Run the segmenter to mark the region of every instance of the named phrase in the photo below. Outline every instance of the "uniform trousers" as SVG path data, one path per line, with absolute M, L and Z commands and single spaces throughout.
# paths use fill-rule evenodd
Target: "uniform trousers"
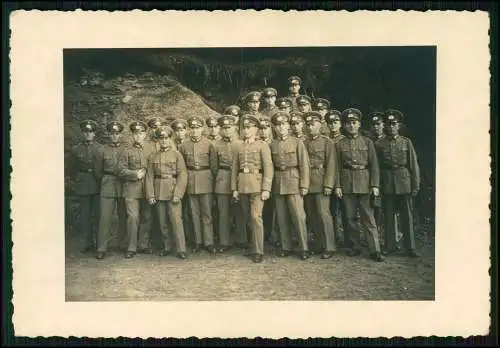
M 352 249 L 360 250 L 360 240 L 361 234 L 359 230 L 357 219 L 357 213 L 359 208 L 359 213 L 361 228 L 365 234 L 365 239 L 368 244 L 370 253 L 375 253 L 380 252 L 380 246 L 379 235 L 374 216 L 369 194 L 344 194 L 342 200 L 345 213 L 346 223 L 345 240 Z
M 233 203 L 235 213 L 234 224 L 233 224 L 235 229 L 234 234 L 234 239 L 235 243 L 242 245 L 246 245 L 249 241 L 249 235 L 251 230 L 251 226 L 249 217 L 245 214 L 243 206 L 240 199 L 240 201 L 234 204 Z
M 182 203 L 172 203 L 172 201 L 158 201 L 156 205 L 156 209 L 159 220 L 160 227 L 163 239 L 163 246 L 165 251 L 171 251 L 172 247 L 174 243 L 177 252 L 186 252 L 186 245 L 184 227 L 183 229 Z
M 190 194 L 188 197 L 191 213 L 195 244 L 199 245 L 203 244 L 208 247 L 214 245 L 213 228 L 213 221 L 212 214 L 213 194 Z
M 125 202 L 127 218 L 127 229 L 128 251 L 136 252 L 138 248 L 143 250 L 150 248 L 150 240 L 152 221 L 152 210 L 146 199 L 124 198 Z
M 290 251 L 292 246 L 292 231 L 297 231 L 297 238 L 301 251 L 308 251 L 306 215 L 305 214 L 303 198 L 298 194 L 289 194 L 287 195 L 275 195 L 276 215 L 278 221 L 281 249 L 284 251 Z
M 331 211 L 333 218 L 335 234 L 336 242 L 339 243 L 346 243 L 345 232 L 346 227 L 345 222 L 345 211 L 342 207 L 342 202 L 339 198 L 332 194 L 330 203 Z
M 389 251 L 393 251 L 396 249 L 397 241 L 397 220 L 395 217 L 397 212 L 399 211 L 401 220 L 401 228 L 403 243 L 407 250 L 412 251 L 415 249 L 415 242 L 413 218 L 413 201 L 411 195 L 407 194 L 403 194 L 399 195 L 384 195 L 383 199 L 384 199 L 383 206 L 385 223 L 385 248 Z
M 243 215 L 245 216 L 245 226 L 249 226 L 251 237 L 251 248 L 253 253 L 263 255 L 264 253 L 264 228 L 262 214 L 265 201 L 262 200 L 261 193 L 254 193 L 250 194 L 240 194 L 240 200 L 243 211 Z
M 119 247 L 123 249 L 127 248 L 125 239 L 126 233 L 126 209 L 124 199 L 120 197 L 101 197 L 100 202 L 100 213 L 99 228 L 97 242 L 97 252 L 106 252 L 112 225 L 113 215 L 116 210 L 118 217 L 118 239 Z
M 95 247 L 96 241 L 96 234 L 99 217 L 99 209 L 100 197 L 97 193 L 93 195 L 84 195 L 78 196 L 79 205 L 81 217 L 80 226 L 80 238 L 81 238 L 85 248 L 91 248 Z
M 231 223 L 234 219 L 236 225 L 238 225 L 238 219 L 241 219 L 242 214 L 238 212 L 242 210 L 236 204 L 232 204 L 232 196 L 228 194 L 216 194 L 216 201 L 218 210 L 217 214 L 218 228 L 218 235 L 219 245 L 224 246 L 230 245 Z
M 328 252 L 332 252 L 336 250 L 333 220 L 330 209 L 330 196 L 327 196 L 322 193 L 311 193 L 305 196 L 305 202 L 307 214 L 308 225 L 314 235 L 315 245 L 316 249 Z

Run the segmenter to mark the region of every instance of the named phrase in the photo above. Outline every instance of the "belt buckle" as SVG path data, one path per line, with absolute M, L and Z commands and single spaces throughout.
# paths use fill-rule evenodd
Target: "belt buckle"
M 249 168 L 246 168 L 246 166 L 243 170 L 244 173 L 248 174 L 250 172 Z
M 200 168 L 200 166 L 198 165 L 194 165 L 194 167 L 192 167 L 196 170 L 199 170 Z
M 88 174 L 89 173 L 93 172 L 93 169 L 87 169 Z
M 287 167 L 285 166 L 280 166 L 280 170 L 283 171 L 285 171 Z

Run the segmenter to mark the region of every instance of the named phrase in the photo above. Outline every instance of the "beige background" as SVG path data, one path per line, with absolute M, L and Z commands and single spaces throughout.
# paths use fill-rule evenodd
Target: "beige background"
M 11 54 L 12 144 L 13 291 L 15 335 L 36 336 L 221 337 L 320 337 L 448 335 L 464 336 L 487 333 L 489 324 L 489 200 L 490 196 L 489 125 L 489 21 L 487 13 L 447 12 L 328 12 L 320 11 L 300 12 L 258 11 L 214 12 L 93 12 L 17 11 L 11 15 Z M 373 45 L 437 45 L 437 117 L 436 300 L 427 302 L 172 302 L 133 302 L 65 303 L 64 263 L 63 120 L 63 48 L 247 46 L 368 46 Z

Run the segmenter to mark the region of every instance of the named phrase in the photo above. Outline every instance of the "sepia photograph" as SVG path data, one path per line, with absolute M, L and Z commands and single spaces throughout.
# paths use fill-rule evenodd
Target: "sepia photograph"
M 434 236 L 436 124 L 436 46 L 403 46 L 395 47 L 315 47 L 64 49 L 64 93 L 66 301 L 285 300 L 433 300 L 435 295 Z

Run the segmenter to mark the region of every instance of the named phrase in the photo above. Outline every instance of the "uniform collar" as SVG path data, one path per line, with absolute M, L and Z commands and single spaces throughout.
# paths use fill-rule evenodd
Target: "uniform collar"
M 331 132 L 331 137 L 335 138 L 341 135 L 342 133 L 339 131 L 335 132 Z
M 243 140 L 245 144 L 251 144 L 255 142 L 255 137 L 253 137 L 251 138 L 245 139 Z
M 268 137 L 264 138 L 262 138 L 260 139 L 266 142 L 270 142 L 268 141 L 272 140 Z
M 355 139 L 359 137 L 359 133 L 358 133 L 351 135 L 352 134 L 347 134 L 346 137 L 350 139 Z
M 191 141 L 195 143 L 199 143 L 197 142 L 201 141 L 202 137 L 194 138 L 196 137 L 191 137 Z
M 109 145 L 112 147 L 118 147 L 122 144 L 120 142 L 116 143 L 111 142 Z
M 171 146 L 167 146 L 169 145 L 162 147 L 160 147 L 160 150 L 161 152 L 165 152 L 171 149 Z
M 213 140 L 218 140 L 219 138 L 219 136 L 217 135 L 213 136 L 215 135 L 208 135 L 208 137 L 207 135 L 208 139 Z
M 288 139 L 289 135 L 284 135 L 286 136 L 278 136 L 278 138 L 280 141 L 284 141 Z
M 318 137 L 319 139 L 319 136 L 321 135 L 317 134 L 314 136 L 310 136 L 310 140 L 316 140 Z
M 397 134 L 393 136 L 388 136 L 389 139 L 394 140 L 398 139 L 399 138 L 399 134 Z
M 141 149 L 145 146 L 144 145 L 143 143 L 134 142 L 134 147 Z
M 84 141 L 84 143 L 86 146 L 90 146 L 95 142 L 91 141 Z
M 230 142 L 232 140 L 231 137 L 222 137 L 222 140 L 226 142 Z

